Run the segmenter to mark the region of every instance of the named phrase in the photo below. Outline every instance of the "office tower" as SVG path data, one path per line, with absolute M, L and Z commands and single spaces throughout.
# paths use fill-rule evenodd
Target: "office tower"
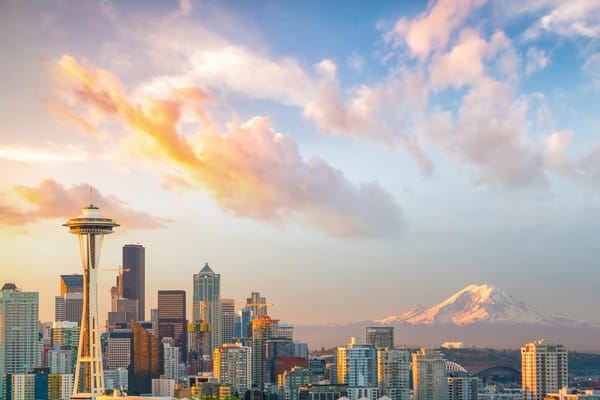
M 13 283 L 6 283 L 0 290 L 0 380 L 4 374 L 20 374 L 28 372 L 32 368 L 37 367 L 38 357 L 38 324 L 39 294 L 35 292 L 21 292 Z M 2 385 L 0 381 L 0 393 L 2 393 Z
M 222 333 L 222 343 L 233 343 L 234 332 L 235 314 L 235 303 L 234 299 L 221 299 L 221 315 L 222 321 L 221 325 Z
M 83 306 L 80 328 L 80 336 L 74 386 L 73 398 L 87 399 L 102 395 L 104 391 L 102 353 L 99 330 L 101 325 L 98 317 L 97 302 L 97 272 L 104 235 L 113 233 L 113 228 L 119 226 L 115 221 L 100 214 L 99 209 L 93 205 L 88 205 L 80 216 L 69 219 L 63 226 L 69 227 L 69 232 L 78 236 L 83 270 Z
M 395 349 L 388 347 L 377 349 L 378 375 L 378 386 L 382 395 L 387 396 L 393 400 L 410 400 L 410 394 L 409 378 L 410 356 L 408 350 Z
M 337 352 L 337 369 L 338 383 L 344 384 L 348 384 L 348 396 L 350 400 L 356 400 L 363 397 L 374 399 L 378 398 L 377 379 L 377 355 L 376 350 L 371 344 L 361 344 L 356 342 L 355 337 L 346 347 L 338 347 Z
M 265 343 L 264 377 L 264 383 L 275 384 L 277 383 L 277 378 L 276 361 L 283 359 L 293 359 L 289 361 L 293 364 L 289 366 L 290 370 L 294 365 L 294 345 L 292 341 L 288 339 L 278 337 L 278 331 L 276 331 L 272 338 L 266 338 Z M 307 360 L 304 360 L 304 365 L 298 364 L 298 365 L 307 367 Z M 286 367 L 282 365 L 283 368 Z
M 310 384 L 298 389 L 298 400 L 337 400 L 341 398 L 348 398 L 348 390 L 347 385 L 329 384 Z
M 67 293 L 64 298 L 65 310 L 65 321 L 77 322 L 80 326 L 81 324 L 82 313 L 83 307 L 83 293 Z
M 279 321 L 265 315 L 261 317 L 263 318 L 252 320 L 252 383 L 257 385 L 260 390 L 264 389 L 267 378 L 265 368 L 266 354 L 266 343 L 268 339 L 272 339 L 277 334 Z
M 470 376 L 448 376 L 447 380 L 448 394 L 447 400 L 478 400 L 478 390 L 479 382 L 478 378 Z
M 61 400 L 68 399 L 73 390 L 73 374 L 54 374 L 50 373 L 48 377 L 48 400 Z
M 83 305 L 83 275 L 77 274 L 71 274 L 67 275 L 60 275 L 60 295 L 55 297 L 55 321 L 71 321 L 80 324 Z
M 366 343 L 373 345 L 377 349 L 390 348 L 394 348 L 394 327 L 386 327 L 380 326 L 378 327 L 366 327 Z
M 298 400 L 298 390 L 300 387 L 318 382 L 317 377 L 308 369 L 301 367 L 295 367 L 290 370 L 284 372 L 278 376 L 278 386 L 281 399 L 290 400 Z
M 238 311 L 235 319 L 234 332 L 234 338 L 240 339 L 251 338 L 252 309 L 245 307 Z
M 525 345 L 521 350 L 522 368 L 522 386 L 523 400 L 542 400 L 549 393 L 558 393 L 558 390 L 568 386 L 568 353 L 563 345 L 549 343 L 543 340 L 539 340 Z
M 128 244 L 123 246 L 122 251 L 122 297 L 126 299 L 134 299 L 138 300 L 138 314 L 135 321 L 145 321 L 145 250 L 144 246 L 137 244 Z
M 108 332 L 106 361 L 107 361 L 106 369 L 114 370 L 120 368 L 128 368 L 130 364 L 132 352 L 131 353 L 132 343 L 132 333 L 130 329 L 118 329 Z
M 166 338 L 161 341 L 163 348 L 163 373 L 164 377 L 169 379 L 173 379 L 178 383 L 180 379 L 180 367 L 183 362 L 182 357 L 182 353 L 181 348 L 174 346 L 173 340 L 170 338 Z
M 252 313 L 252 318 L 253 320 L 257 319 L 261 319 L 262 317 L 267 315 L 267 303 L 265 297 L 261 297 L 259 292 L 251 292 L 251 296 L 246 300 L 246 307 L 251 309 Z
M 134 321 L 131 326 L 131 330 L 133 335 L 132 358 L 128 376 L 129 388 L 129 394 L 133 394 L 150 393 L 152 389 L 152 379 L 160 376 L 160 368 L 159 356 L 160 348 L 159 340 L 140 324 Z
M 215 274 L 207 262 L 199 273 L 193 275 L 193 322 L 204 322 L 209 324 L 208 341 L 208 347 L 204 352 L 211 357 L 215 348 L 219 347 L 222 343 L 221 316 L 220 281 L 220 274 Z
M 224 344 L 215 350 L 213 357 L 213 374 L 221 385 L 231 385 L 233 394 L 241 398 L 247 390 L 251 387 L 252 381 L 252 363 L 251 348 L 235 344 Z
M 447 382 L 446 377 L 446 361 L 442 353 L 436 350 L 422 348 L 417 352 L 412 354 L 413 384 L 414 400 L 445 400 Z
M 292 342 L 293 338 L 294 327 L 288 324 L 280 323 L 278 326 L 278 331 L 277 336 L 281 338 L 286 338 L 290 340 Z
M 186 309 L 186 293 L 182 290 L 158 290 L 158 337 L 159 341 L 168 336 L 174 340 L 174 344 L 182 349 L 184 361 L 187 357 L 187 332 Z
M 157 379 L 152 379 L 152 397 L 161 397 L 172 398 L 174 397 L 176 381 L 172 379 L 161 378 Z
M 109 393 L 115 390 L 120 391 L 122 390 L 126 392 L 128 389 L 128 369 L 124 368 L 117 368 L 119 369 L 108 370 L 104 370 L 105 388 Z
M 326 361 L 324 358 L 320 357 L 312 357 L 308 359 L 308 367 L 312 373 L 316 376 L 317 376 L 319 381 L 325 379 L 326 365 Z
M 55 296 L 55 317 L 54 321 L 64 321 L 65 319 L 65 300 L 63 296 Z
M 74 351 L 71 349 L 66 350 L 62 349 L 57 344 L 54 348 L 49 350 L 46 354 L 46 361 L 44 364 L 49 370 L 51 374 L 73 374 L 74 356 L 73 358 Z

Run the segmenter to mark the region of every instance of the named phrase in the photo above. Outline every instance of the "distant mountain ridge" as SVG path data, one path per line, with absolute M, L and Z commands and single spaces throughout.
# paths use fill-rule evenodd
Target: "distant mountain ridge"
M 526 303 L 517 300 L 498 288 L 485 284 L 471 284 L 437 305 L 427 308 L 418 307 L 397 316 L 393 315 L 375 322 L 382 324 L 388 324 L 400 322 L 411 324 L 425 324 L 429 325 L 440 324 L 452 324 L 461 326 L 484 322 L 491 323 L 535 324 L 578 323 L 565 317 L 545 315 Z
M 392 315 L 383 319 L 339 324 L 321 324 L 296 326 L 295 335 L 298 339 L 308 342 L 313 348 L 337 346 L 347 343 L 351 336 L 365 337 L 365 327 L 380 325 L 395 327 L 395 344 L 410 347 L 436 347 L 447 341 L 462 341 L 466 347 L 519 348 L 524 344 L 542 338 L 564 344 L 571 350 L 600 352 L 600 324 L 580 321 L 564 317 L 545 314 L 525 303 L 516 299 L 498 288 L 485 284 L 474 284 L 466 287 L 440 303 L 429 308 L 418 307 L 398 315 Z

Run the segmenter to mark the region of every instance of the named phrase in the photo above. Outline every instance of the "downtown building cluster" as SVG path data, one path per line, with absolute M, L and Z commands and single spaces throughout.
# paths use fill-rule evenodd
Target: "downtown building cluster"
M 455 363 L 449 362 L 441 351 L 433 349 L 409 350 L 395 347 L 393 328 L 388 326 L 366 327 L 364 342 L 354 338 L 345 346 L 338 347 L 334 354 L 310 357 L 307 344 L 294 340 L 294 328 L 269 316 L 267 298 L 253 291 L 243 304 L 221 297 L 221 278 L 207 263 L 193 277 L 192 310 L 188 314 L 185 290 L 161 290 L 157 292 L 157 308 L 145 313 L 145 250 L 142 245 L 124 245 L 122 267 L 110 292 L 111 305 L 102 339 L 104 390 L 120 394 L 174 397 L 228 399 L 233 397 L 251 400 L 454 400 L 488 399 L 493 400 L 600 399 L 596 394 L 573 394 L 567 391 L 568 354 L 564 346 L 538 341 L 522 347 L 522 386 L 520 390 L 503 394 L 491 393 L 482 390 L 484 383 Z M 0 293 L 0 398 L 8 400 L 68 400 L 73 390 L 75 369 L 80 332 L 83 280 L 81 275 L 60 275 L 59 294 L 55 299 L 55 321 L 47 323 L 38 323 L 39 293 L 22 291 L 12 284 L 5 284 Z

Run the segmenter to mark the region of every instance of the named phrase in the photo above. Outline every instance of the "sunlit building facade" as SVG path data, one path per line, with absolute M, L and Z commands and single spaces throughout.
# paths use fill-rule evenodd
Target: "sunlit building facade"
M 521 348 L 522 374 L 522 391 L 524 400 L 543 400 L 548 393 L 558 393 L 560 389 L 568 386 L 568 353 L 566 349 L 563 345 L 550 343 L 542 340 L 527 344 Z

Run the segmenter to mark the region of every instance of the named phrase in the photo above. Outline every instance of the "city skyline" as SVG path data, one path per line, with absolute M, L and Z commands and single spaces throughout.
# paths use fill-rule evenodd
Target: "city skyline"
M 539 310 L 586 321 L 600 321 L 594 283 L 600 278 L 599 213 L 600 141 L 596 133 L 600 117 L 595 111 L 600 87 L 600 7 L 597 2 L 540 0 L 523 4 L 473 0 L 362 4 L 281 3 L 268 1 L 258 6 L 231 2 L 203 3 L 183 0 L 179 3 L 88 2 L 75 5 L 7 2 L 0 5 L 1 46 L 7 61 L 0 68 L 7 85 L 0 98 L 0 251 L 6 262 L 2 280 L 40 294 L 40 319 L 52 321 L 60 275 L 79 273 L 79 261 L 71 240 L 61 233 L 60 224 L 91 200 L 123 225 L 118 235 L 106 239 L 99 280 L 100 320 L 110 308 L 110 290 L 118 268 L 123 245 L 137 243 L 145 247 L 146 316 L 156 305 L 157 290 L 185 290 L 191 311 L 192 278 L 207 261 L 222 276 L 221 297 L 242 301 L 251 291 L 263 292 L 274 305 L 268 314 L 294 324 L 341 323 L 394 316 L 419 304 L 431 305 L 471 283 L 485 283 L 500 287 Z

